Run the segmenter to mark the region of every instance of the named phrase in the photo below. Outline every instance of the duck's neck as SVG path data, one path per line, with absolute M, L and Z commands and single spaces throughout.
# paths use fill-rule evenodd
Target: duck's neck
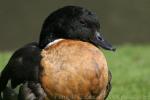
M 39 45 L 40 49 L 46 48 L 46 47 L 54 44 L 64 39 L 56 37 L 55 37 L 51 34 L 53 33 L 49 34 L 41 34 L 40 36 Z
M 55 41 L 53 40 L 57 40 L 56 39 L 52 37 L 52 33 L 48 33 L 44 31 L 45 32 L 41 32 L 39 40 L 39 45 L 40 49 L 42 49 L 46 47 L 49 43 Z
M 45 47 L 46 48 L 55 44 L 63 40 L 65 39 L 63 39 L 59 38 L 61 39 L 56 39 L 53 41 L 48 43 Z

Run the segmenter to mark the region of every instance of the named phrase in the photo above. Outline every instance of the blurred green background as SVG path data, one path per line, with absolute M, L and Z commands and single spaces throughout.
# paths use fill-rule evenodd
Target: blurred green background
M 66 5 L 77 5 L 85 7 L 92 10 L 92 11 L 96 12 L 99 17 L 101 24 L 101 30 L 106 38 L 112 43 L 117 46 L 117 50 L 115 53 L 104 51 L 104 53 L 108 61 L 108 66 L 111 71 L 113 76 L 112 83 L 113 87 L 108 100 L 150 100 L 150 78 L 149 80 L 150 72 L 150 60 L 149 62 L 150 56 L 150 19 L 149 21 L 150 15 L 150 0 L 31 0 L 0 0 L 0 69 L 4 68 L 13 52 L 18 48 L 29 42 L 34 41 L 38 41 L 39 35 L 43 21 L 50 13 L 59 8 Z
M 96 12 L 99 17 L 101 23 L 102 33 L 103 31 L 105 37 L 110 41 L 115 44 L 133 43 L 137 44 L 139 43 L 141 44 L 146 43 L 146 44 L 150 42 L 150 19 L 149 21 L 150 15 L 150 0 L 0 0 L 0 50 L 12 50 L 18 48 L 23 45 L 29 42 L 38 40 L 39 35 L 43 21 L 50 13 L 59 8 L 65 5 L 79 5 L 87 8 L 92 10 L 92 11 Z

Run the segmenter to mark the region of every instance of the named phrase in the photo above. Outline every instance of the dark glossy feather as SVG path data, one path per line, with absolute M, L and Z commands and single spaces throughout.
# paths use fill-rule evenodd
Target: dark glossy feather
M 11 81 L 12 88 L 15 88 L 18 84 L 23 83 L 27 81 L 33 81 L 38 82 L 39 66 L 40 60 L 41 58 L 40 53 L 40 49 L 38 48 L 38 44 L 35 42 L 28 44 L 23 47 L 19 49 L 13 54 L 8 63 L 4 69 L 1 74 L 0 81 L 0 91 L 3 91 L 5 88 L 7 84 L 8 80 L 12 80 Z

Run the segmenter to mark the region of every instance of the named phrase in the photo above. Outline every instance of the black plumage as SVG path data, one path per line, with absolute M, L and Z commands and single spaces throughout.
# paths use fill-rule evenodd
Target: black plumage
M 41 60 L 40 52 L 41 50 L 39 48 L 37 43 L 35 42 L 28 44 L 23 47 L 19 49 L 13 54 L 8 63 L 4 69 L 1 74 L 0 81 L 0 92 L 4 90 L 9 79 L 11 80 L 11 84 L 12 88 L 14 88 L 18 85 L 27 81 L 32 81 L 36 82 L 40 81 L 38 79 L 40 58 Z

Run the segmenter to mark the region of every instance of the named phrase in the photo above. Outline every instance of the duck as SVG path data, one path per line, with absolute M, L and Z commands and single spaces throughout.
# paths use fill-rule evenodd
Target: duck
M 40 100 L 46 100 L 46 98 L 49 100 L 86 100 L 90 99 L 99 100 L 105 100 L 107 97 L 111 89 L 111 73 L 108 68 L 106 59 L 101 49 L 102 48 L 110 51 L 114 51 L 116 50 L 104 37 L 100 31 L 100 24 L 97 15 L 93 12 L 85 8 L 78 6 L 65 6 L 51 13 L 45 20 L 43 24 L 42 29 L 40 34 L 39 43 L 36 42 L 25 45 L 23 48 L 17 50 L 10 59 L 8 63 L 4 69 L 1 74 L 0 81 L 0 93 L 4 90 L 9 79 L 11 82 L 12 88 L 16 88 L 19 84 L 23 84 L 20 90 L 21 95 L 25 95 L 22 93 L 29 94 L 24 92 L 25 88 L 29 88 L 35 91 L 35 96 Z

